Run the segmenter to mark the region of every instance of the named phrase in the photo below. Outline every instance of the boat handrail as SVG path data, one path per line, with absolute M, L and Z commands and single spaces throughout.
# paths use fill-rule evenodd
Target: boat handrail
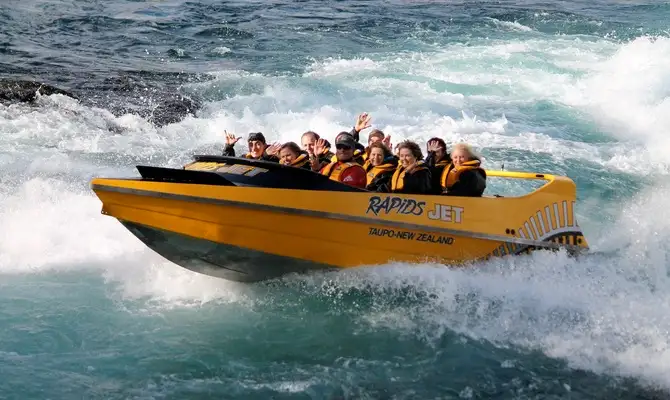
M 536 180 L 543 180 L 545 183 L 527 193 L 521 195 L 509 196 L 511 198 L 521 198 L 542 192 L 554 193 L 563 195 L 568 194 L 576 195 L 576 186 L 573 180 L 566 176 L 543 173 L 496 170 L 485 170 L 487 175 L 487 179 L 492 177 L 513 179 Z M 508 197 L 508 196 L 490 195 L 492 197 Z

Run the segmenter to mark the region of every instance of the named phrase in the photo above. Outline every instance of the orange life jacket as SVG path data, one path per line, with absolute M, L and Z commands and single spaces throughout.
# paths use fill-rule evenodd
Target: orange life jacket
M 387 163 L 376 166 L 372 166 L 368 160 L 364 165 L 364 169 L 366 170 L 367 174 L 367 183 L 368 185 L 372 183 L 378 174 L 386 172 L 393 170 L 395 168 L 395 164 Z
M 392 177 L 391 182 L 391 191 L 394 192 L 402 191 L 404 187 L 404 180 L 406 173 L 406 169 L 399 163 L 397 168 Z M 427 169 L 423 161 L 418 161 L 418 165 L 413 169 L 412 174 L 421 170 Z
M 480 169 L 481 162 L 478 160 L 473 160 L 462 163 L 459 167 L 454 167 L 453 163 L 451 163 L 446 167 L 444 169 L 440 181 L 441 186 L 443 191 L 448 189 L 452 187 L 455 183 L 459 181 L 459 176 L 465 171 L 471 170 Z
M 296 167 L 297 168 L 301 168 L 305 166 L 305 164 L 309 163 L 310 162 L 308 154 L 304 153 L 301 153 L 296 159 L 291 162 L 290 166 Z

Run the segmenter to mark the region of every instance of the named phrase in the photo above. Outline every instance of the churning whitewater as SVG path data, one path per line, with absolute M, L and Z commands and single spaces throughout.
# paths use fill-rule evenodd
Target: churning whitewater
M 670 207 L 670 37 L 667 33 L 670 5 L 640 1 L 478 2 L 279 2 L 219 4 L 215 2 L 71 2 L 42 0 L 0 9 L 0 76 L 6 83 L 35 80 L 69 92 L 16 100 L 0 89 L 0 397 L 7 398 L 441 398 L 494 398 L 649 399 L 670 397 Z M 578 188 L 577 216 L 593 252 L 577 260 L 562 252 L 492 260 L 469 269 L 448 269 L 438 265 L 387 265 L 351 271 L 292 276 L 267 283 L 239 284 L 188 272 L 154 254 L 115 220 L 100 214 L 101 204 L 88 186 L 92 176 L 138 176 L 134 165 L 182 166 L 196 154 L 221 154 L 225 130 L 241 135 L 260 130 L 272 141 L 297 141 L 305 130 L 314 130 L 331 141 L 365 110 L 394 143 L 410 138 L 423 146 L 432 136 L 471 143 L 484 157 L 485 168 L 562 174 L 574 179 Z M 520 194 L 530 188 L 491 180 L 487 193 Z

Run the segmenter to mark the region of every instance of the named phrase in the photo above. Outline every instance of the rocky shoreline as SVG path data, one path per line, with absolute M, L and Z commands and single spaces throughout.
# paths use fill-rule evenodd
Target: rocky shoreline
M 76 99 L 86 105 L 103 108 L 118 116 L 129 113 L 136 114 L 146 119 L 158 127 L 178 122 L 189 116 L 195 116 L 197 112 L 202 106 L 202 100 L 191 94 L 186 94 L 180 91 L 178 84 L 150 82 L 154 79 L 143 79 L 142 75 L 148 75 L 142 72 L 122 74 L 118 76 L 107 78 L 102 84 L 84 85 L 80 88 L 65 89 L 48 83 L 35 80 L 0 78 L 0 103 L 7 105 L 18 103 L 34 103 L 39 95 L 45 96 L 59 94 Z M 197 75 L 196 81 L 210 80 Z

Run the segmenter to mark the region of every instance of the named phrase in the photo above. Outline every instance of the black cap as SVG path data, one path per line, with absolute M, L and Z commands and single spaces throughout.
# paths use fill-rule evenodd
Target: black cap
M 357 142 L 356 141 L 352 135 L 348 134 L 341 134 L 337 139 L 335 144 L 337 145 L 342 144 L 347 146 L 351 148 L 355 148 Z
M 265 144 L 266 142 L 266 140 L 264 136 L 261 132 L 252 132 L 254 133 L 250 133 L 248 138 L 248 142 L 253 141 L 259 141 Z

